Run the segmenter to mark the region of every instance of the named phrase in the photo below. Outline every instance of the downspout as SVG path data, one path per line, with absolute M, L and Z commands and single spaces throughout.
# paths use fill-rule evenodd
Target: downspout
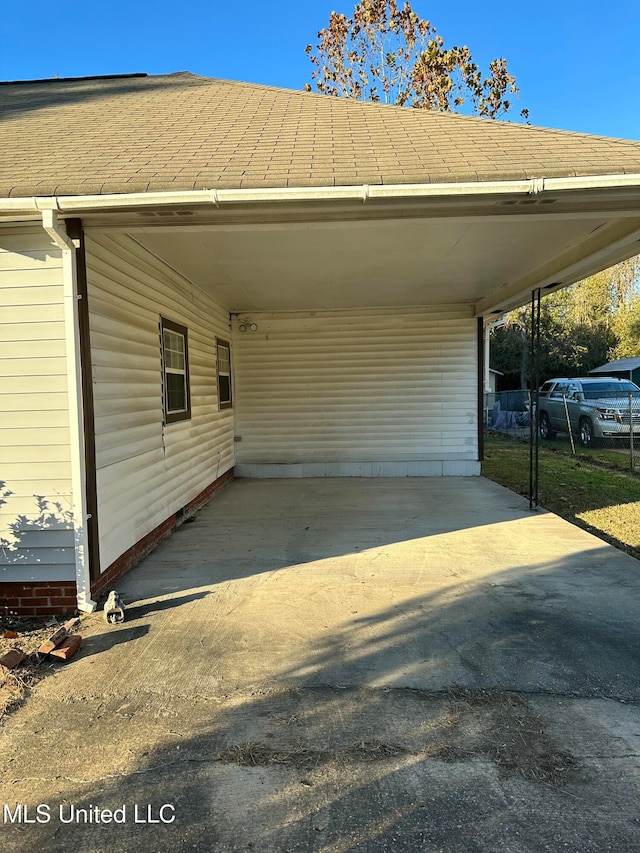
M 86 484 L 82 382 L 78 309 L 76 246 L 60 228 L 57 213 L 51 209 L 42 210 L 42 222 L 44 230 L 62 252 L 65 337 L 69 410 L 72 493 L 75 562 L 78 610 L 85 612 L 93 612 L 98 604 L 91 599 L 91 584 L 88 558 L 89 552 L 88 544 Z

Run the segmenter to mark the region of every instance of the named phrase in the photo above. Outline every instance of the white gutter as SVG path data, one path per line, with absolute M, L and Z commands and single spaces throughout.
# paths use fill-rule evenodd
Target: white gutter
M 573 178 L 539 178 L 517 181 L 479 181 L 446 183 L 308 187 L 267 188 L 135 193 L 17 198 L 0 199 L 0 213 L 31 213 L 49 210 L 68 212 L 150 207 L 168 205 L 213 205 L 286 202 L 329 201 L 357 200 L 365 203 L 371 200 L 496 195 L 536 195 L 544 193 L 605 189 L 640 189 L 640 174 L 622 175 L 588 176 Z
M 60 230 L 57 214 L 51 209 L 42 211 L 42 223 L 44 230 L 62 251 L 64 311 L 70 438 L 72 493 L 77 599 L 79 611 L 93 612 L 97 605 L 91 598 L 87 521 L 86 482 L 84 434 L 84 418 L 78 313 L 76 247 L 66 234 Z

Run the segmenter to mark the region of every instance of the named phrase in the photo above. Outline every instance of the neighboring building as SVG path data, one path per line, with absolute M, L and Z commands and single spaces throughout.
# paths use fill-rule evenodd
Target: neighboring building
M 495 396 L 497 392 L 497 383 L 498 377 L 501 377 L 505 374 L 492 368 L 489 368 L 489 394 Z
M 231 477 L 414 476 L 478 475 L 482 456 L 483 324 L 530 299 L 533 291 L 562 287 L 635 254 L 640 233 L 640 143 L 623 141 L 177 74 L 26 82 L 0 85 L 0 476 L 5 484 L 0 505 L 0 605 L 24 613 L 93 608 L 97 596 Z
M 590 371 L 590 375 L 603 375 L 629 379 L 640 387 L 640 357 L 635 357 L 615 360 Z

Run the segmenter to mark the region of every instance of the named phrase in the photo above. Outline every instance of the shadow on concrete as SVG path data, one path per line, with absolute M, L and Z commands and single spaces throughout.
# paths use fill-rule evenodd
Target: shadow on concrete
M 183 605 L 184 604 L 202 599 L 211 594 L 207 591 L 201 591 L 189 594 L 176 596 L 137 605 L 127 605 L 125 613 L 126 620 L 129 621 L 143 618 L 154 612 L 169 610 Z
M 104 652 L 121 644 L 137 640 L 149 634 L 150 629 L 148 625 L 137 625 L 128 627 L 119 627 L 118 629 L 107 632 L 91 635 L 84 638 L 80 654 L 83 658 Z
M 524 498 L 482 478 L 457 478 L 452 492 L 452 478 L 434 479 L 425 487 L 423 478 L 371 479 L 363 486 L 363 479 L 354 478 L 337 481 L 329 479 L 283 480 L 235 480 L 198 513 L 192 524 L 181 526 L 118 585 L 130 602 L 223 583 L 304 564 L 359 553 L 376 548 L 481 527 L 494 526 L 531 516 Z
M 309 641 L 290 639 L 291 667 L 264 671 L 259 682 L 248 676 L 251 650 L 237 660 L 235 686 L 225 684 L 208 695 L 176 691 L 174 683 L 125 691 L 110 704 L 101 696 L 99 726 L 84 706 L 68 706 L 64 731 L 55 738 L 57 782 L 45 785 L 53 818 L 47 825 L 5 827 L 4 850 L 30 853 L 44 848 L 101 851 L 316 851 L 324 853 L 381 853 L 393 850 L 465 853 L 469 851 L 638 850 L 640 843 L 637 801 L 640 774 L 631 744 L 640 724 L 640 629 L 637 618 L 640 583 L 632 558 L 622 557 L 599 574 L 572 559 L 519 566 L 476 584 L 458 583 L 436 593 L 415 595 L 373 614 L 348 618 L 322 637 Z M 72 803 L 81 808 L 128 808 L 124 825 L 59 824 L 57 812 Z M 134 811 L 148 819 L 147 803 L 156 821 L 163 803 L 176 810 L 174 823 L 134 823 Z M 26 785 L 36 769 L 16 753 L 10 776 Z M 101 758 L 101 767 L 91 771 L 65 742 L 82 741 L 84 754 Z M 176 646 L 155 636 L 154 652 L 170 665 Z M 25 743 L 26 752 L 42 753 L 42 746 Z M 220 639 L 219 655 L 233 639 Z M 13 784 L 10 798 L 25 789 Z M 105 740 L 115 751 L 105 755 Z

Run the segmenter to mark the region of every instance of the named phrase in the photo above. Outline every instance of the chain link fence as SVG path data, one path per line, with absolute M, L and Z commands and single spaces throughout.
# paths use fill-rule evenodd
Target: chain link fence
M 485 432 L 528 443 L 537 428 L 540 436 L 540 448 L 548 447 L 568 454 L 589 456 L 618 468 L 625 467 L 633 471 L 640 471 L 640 392 L 607 391 L 606 396 L 591 399 L 581 391 L 568 387 L 557 387 L 547 394 L 544 385 L 540 393 L 537 413 L 529 388 L 484 394 L 484 422 Z

